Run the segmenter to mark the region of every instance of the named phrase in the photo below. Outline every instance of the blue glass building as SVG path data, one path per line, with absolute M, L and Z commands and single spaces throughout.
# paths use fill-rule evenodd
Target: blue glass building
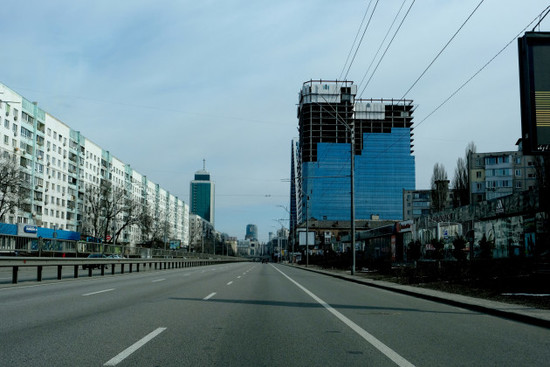
M 294 165 L 300 168 L 291 173 L 291 192 L 301 193 L 294 196 L 296 202 L 296 218 L 290 218 L 299 224 L 307 218 L 321 220 L 350 221 L 350 188 L 351 135 L 352 127 L 355 134 L 355 216 L 357 220 L 378 216 L 380 219 L 401 220 L 403 216 L 403 189 L 411 190 L 415 189 L 415 164 L 412 147 L 412 118 L 413 106 L 411 100 L 355 100 L 356 86 L 351 82 L 310 81 L 305 83 L 301 91 L 298 112 L 300 137 L 298 144 L 298 154 L 293 153 Z

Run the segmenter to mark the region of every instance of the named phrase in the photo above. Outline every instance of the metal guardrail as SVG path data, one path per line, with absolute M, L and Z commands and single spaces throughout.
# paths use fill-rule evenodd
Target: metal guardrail
M 36 281 L 42 281 L 42 272 L 44 267 L 57 267 L 57 279 L 61 280 L 63 267 L 72 267 L 74 272 L 74 279 L 79 277 L 79 267 L 85 267 L 88 271 L 88 276 L 92 277 L 94 268 L 100 268 L 102 277 L 105 273 L 105 271 L 109 265 L 111 270 L 111 274 L 115 275 L 115 270 L 118 266 L 122 275 L 125 271 L 125 267 L 128 266 L 128 272 L 132 273 L 135 265 L 137 273 L 140 271 L 140 266 L 158 269 L 171 269 L 193 267 L 234 262 L 247 261 L 246 259 L 240 258 L 211 258 L 207 259 L 169 258 L 162 259 L 148 258 L 123 258 L 119 259 L 97 258 L 55 258 L 33 257 L 0 257 L 0 268 L 12 267 L 12 284 L 17 284 L 18 280 L 18 272 L 20 267 L 36 267 L 37 271 Z

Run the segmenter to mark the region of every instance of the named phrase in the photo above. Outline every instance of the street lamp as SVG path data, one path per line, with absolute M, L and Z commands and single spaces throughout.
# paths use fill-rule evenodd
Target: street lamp
M 290 212 L 287 207 L 286 207 L 282 205 L 277 205 L 277 207 L 280 207 L 284 209 L 287 213 L 289 215 L 289 233 L 287 237 L 287 240 L 290 240 L 292 243 L 292 256 L 294 256 L 294 237 L 290 231 L 292 230 L 290 227 L 290 222 L 292 217 Z M 291 259 L 292 263 L 294 262 Z M 287 245 L 288 247 L 288 243 L 287 241 Z M 282 224 L 281 225 L 282 227 Z M 294 230 L 295 232 L 295 229 Z
M 350 178 L 351 187 L 350 198 L 351 201 L 350 206 L 351 214 L 350 212 L 351 222 L 351 234 L 352 258 L 352 262 L 351 275 L 355 274 L 356 259 L 355 248 L 355 203 L 354 198 L 355 190 L 354 179 L 355 179 L 354 175 L 355 157 L 354 159 L 355 141 L 355 137 L 354 124 L 352 119 L 350 130 L 351 136 L 351 145 Z
M 281 223 L 287 219 L 272 219 L 281 225 L 281 229 L 276 231 L 277 237 L 278 258 L 278 262 L 282 262 L 283 251 L 282 246 L 282 239 L 284 239 L 284 228 L 285 230 L 285 226 Z M 274 228 L 278 229 L 277 227 L 273 226 Z

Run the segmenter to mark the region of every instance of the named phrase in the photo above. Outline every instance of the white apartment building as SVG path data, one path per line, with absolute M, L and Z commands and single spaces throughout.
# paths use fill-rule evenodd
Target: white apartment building
M 30 185 L 30 207 L 20 208 L 0 221 L 8 223 L 26 223 L 44 227 L 80 232 L 82 228 L 86 189 L 90 187 L 98 187 L 103 179 L 109 182 L 116 188 L 125 189 L 126 196 L 152 209 L 152 217 L 166 222 L 169 227 L 170 240 L 179 240 L 185 248 L 189 242 L 189 205 L 173 195 L 102 148 L 45 111 L 4 85 L 0 83 L 0 150 L 16 156 L 20 171 Z M 139 226 L 133 225 L 122 232 L 117 241 L 132 245 L 142 241 Z

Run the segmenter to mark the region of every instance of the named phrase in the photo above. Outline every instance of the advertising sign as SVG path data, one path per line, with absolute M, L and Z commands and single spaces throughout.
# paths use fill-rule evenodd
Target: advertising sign
M 315 232 L 311 231 L 309 233 L 308 231 L 307 244 L 309 246 L 314 246 L 315 244 Z M 306 246 L 306 232 L 304 231 L 300 231 L 299 234 L 299 245 L 302 246 Z
M 25 224 L 19 223 L 17 226 L 18 232 L 18 236 L 24 237 L 37 238 L 38 227 L 35 225 Z
M 550 32 L 526 32 L 524 36 L 518 39 L 521 109 L 522 136 L 523 154 L 550 154 Z

